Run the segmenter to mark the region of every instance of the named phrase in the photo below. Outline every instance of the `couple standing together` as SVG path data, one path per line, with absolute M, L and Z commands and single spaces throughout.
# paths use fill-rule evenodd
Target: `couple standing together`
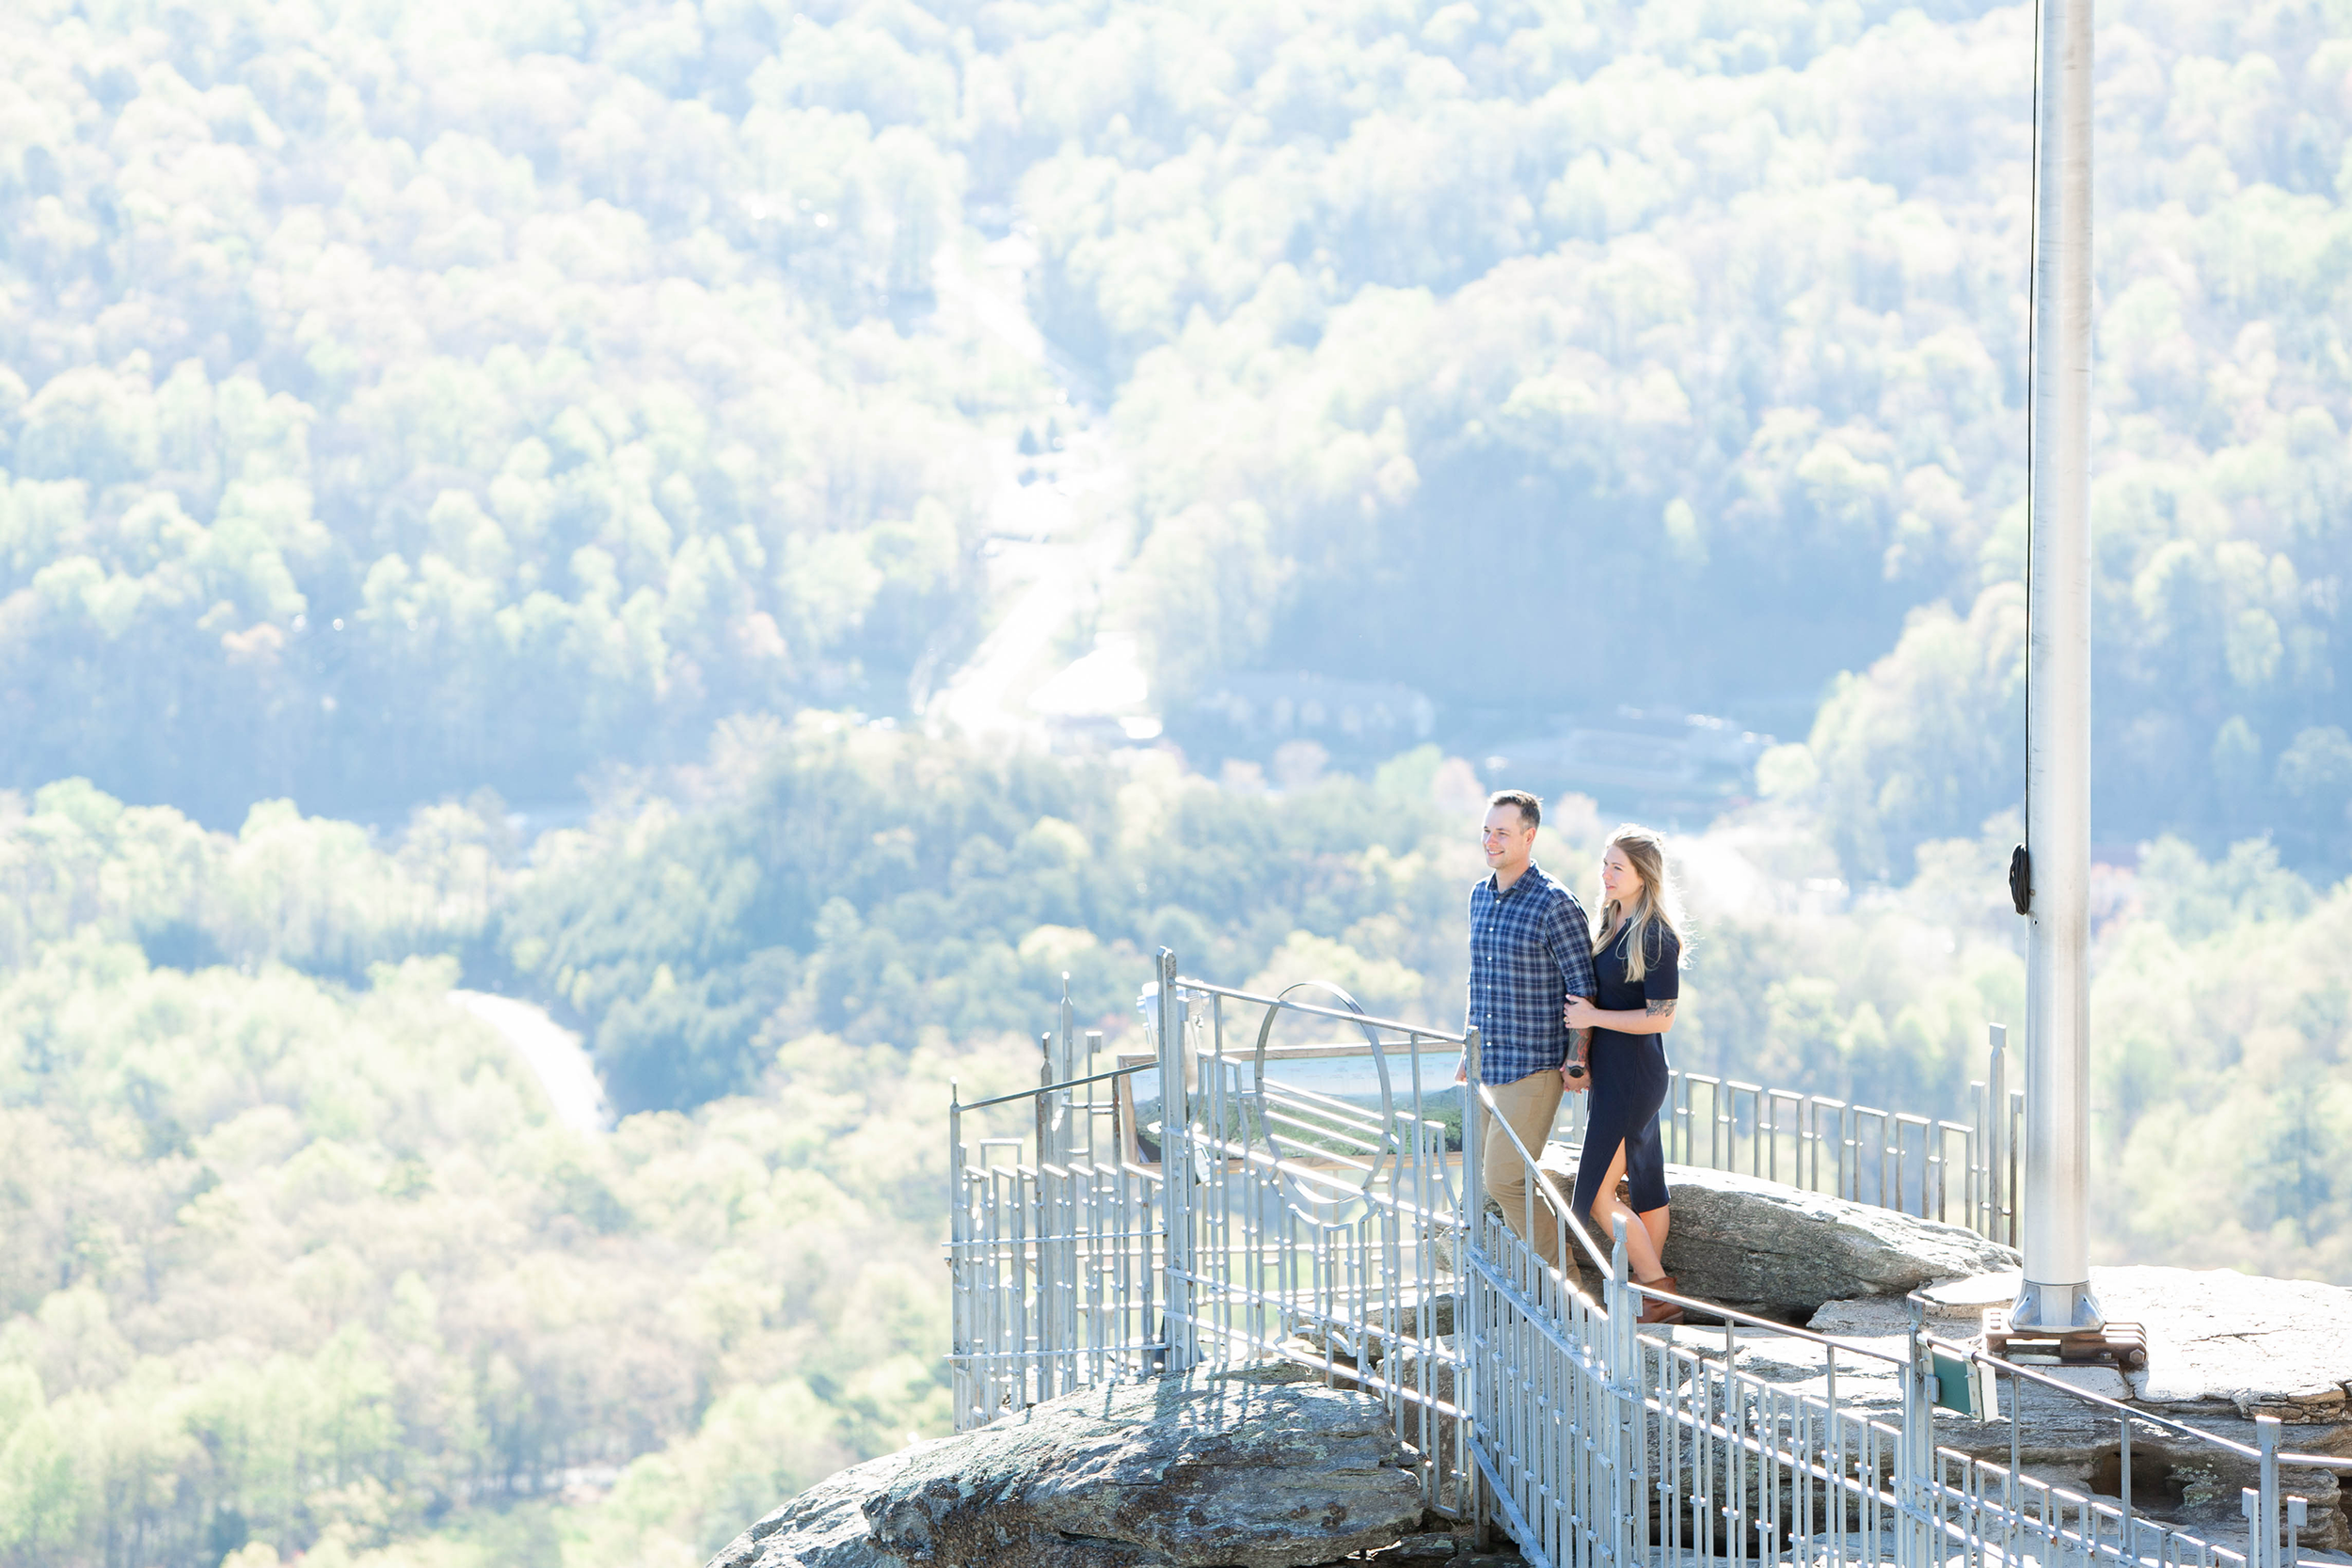
M 1629 824 L 1610 835 L 1600 871 L 1600 919 L 1594 927 L 1575 896 L 1533 860 L 1542 803 L 1528 792 L 1506 789 L 1491 796 L 1484 828 L 1484 852 L 1492 874 L 1470 892 L 1468 1027 L 1480 1031 L 1480 1074 L 1495 1106 L 1481 1120 L 1482 1180 L 1510 1224 L 1549 1265 L 1560 1267 L 1560 1229 L 1529 1193 L 1534 1157 L 1540 1157 L 1565 1092 L 1592 1094 L 1570 1213 L 1591 1222 L 1605 1245 L 1618 1216 L 1626 1218 L 1628 1262 L 1636 1282 L 1673 1291 L 1661 1261 L 1670 1216 L 1658 1115 L 1668 1092 L 1669 1071 L 1663 1046 L 1677 999 L 1681 917 L 1667 879 L 1661 837 Z M 1678 1322 L 1680 1308 L 1652 1298 L 1640 1315 L 1643 1323 Z M 1493 1127 L 1498 1113 L 1528 1152 L 1529 1160 Z

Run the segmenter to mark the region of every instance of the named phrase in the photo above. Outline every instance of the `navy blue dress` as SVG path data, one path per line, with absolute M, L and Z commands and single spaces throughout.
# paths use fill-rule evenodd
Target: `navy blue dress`
M 1662 1037 L 1595 1029 L 1588 1056 L 1592 1083 L 1585 1132 L 1571 1212 L 1588 1218 L 1619 1142 L 1625 1143 L 1630 1204 L 1635 1212 L 1647 1212 L 1668 1204 L 1658 1116 L 1669 1090 L 1669 1069 Z M 1663 927 L 1652 923 L 1645 949 L 1645 975 L 1638 982 L 1626 978 L 1629 927 L 1595 956 L 1595 1007 L 1607 1011 L 1642 1011 L 1649 1002 L 1677 998 L 1679 941 Z

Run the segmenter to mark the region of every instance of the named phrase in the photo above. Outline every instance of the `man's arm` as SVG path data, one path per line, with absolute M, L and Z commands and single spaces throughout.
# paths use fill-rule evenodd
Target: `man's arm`
M 1573 895 L 1564 892 L 1548 911 L 1546 935 L 1568 996 L 1591 998 L 1594 989 L 1590 931 L 1582 911 Z M 1589 1063 L 1590 1031 L 1584 1028 L 1569 1028 L 1567 1060 L 1583 1066 Z

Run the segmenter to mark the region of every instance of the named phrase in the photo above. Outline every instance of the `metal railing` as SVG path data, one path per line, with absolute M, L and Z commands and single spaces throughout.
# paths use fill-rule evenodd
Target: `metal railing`
M 1067 1022 L 1046 1040 L 1039 1088 L 950 1107 L 953 1389 L 960 1430 L 1078 1386 L 1212 1362 L 1269 1358 L 1306 1361 L 1382 1397 L 1419 1463 L 1430 1506 L 1454 1511 L 1470 1464 L 1454 1395 L 1452 1272 L 1461 1235 L 1461 1090 L 1451 1082 L 1463 1037 L 1367 1015 L 1333 987 L 1295 987 L 1275 998 L 1179 977 L 1166 954 L 1152 1005 L 1155 1050 L 1148 1058 L 1059 1079 L 1055 1069 L 1079 1065 Z M 1369 1097 L 1314 1082 L 1316 1070 L 1342 1060 L 1367 1066 L 1378 1091 Z M 967 1139 L 967 1129 L 993 1111 L 1023 1122 L 1023 1136 Z M 1353 1035 L 1343 1045 L 1277 1036 L 1283 1023 Z
M 1535 1178 L 1539 1157 L 1497 1115 L 1472 1123 L 1502 1140 L 1495 1155 L 1472 1148 L 1472 1204 L 1479 1243 L 1466 1255 L 1472 1454 L 1510 1531 L 1531 1561 L 1590 1568 L 1683 1563 L 1686 1554 L 1724 1562 L 1893 1563 L 1918 1568 L 2016 1562 L 2275 1568 L 2296 1560 L 2309 1503 L 2284 1491 L 2284 1470 L 2352 1472 L 2352 1460 L 2280 1452 L 2278 1418 L 2259 1417 L 2251 1446 L 2099 1396 L 2058 1378 L 1929 1334 L 1915 1296 L 1899 1350 L 1822 1335 L 1640 1284 L 1630 1276 L 1623 1219 L 1606 1254 L 1552 1186 Z M 2136 1429 L 2212 1468 L 2244 1470 L 2245 1545 L 2232 1546 L 2136 1508 L 2130 1491 Z M 2032 1387 L 2117 1421 L 2120 1495 L 2111 1498 L 2037 1479 L 2020 1460 L 2020 1389 Z M 1946 1376 L 1970 1385 L 1969 1405 L 1997 1419 L 2006 1391 L 2008 1464 L 1938 1438 L 1937 1406 Z M 1527 1197 L 1518 1223 L 1479 1202 L 1474 1175 L 1497 1157 L 1521 1163 Z M 1598 1300 L 1581 1292 L 1526 1240 L 1542 1227 L 1603 1277 Z M 1658 1298 L 1722 1322 L 1722 1338 L 1641 1327 L 1642 1306 Z M 1775 1356 L 1742 1370 L 1743 1334 L 1770 1341 Z M 1820 1378 L 1791 1383 L 1789 1347 L 1820 1361 Z
M 2017 1135 L 2023 1113 L 2022 1094 L 2006 1089 L 2007 1042 L 2003 1025 L 1990 1024 L 1986 1078 L 1968 1084 L 1969 1121 L 1954 1121 L 1674 1069 L 1659 1121 L 1667 1159 L 1672 1164 L 1745 1175 L 1968 1228 L 2011 1247 L 2017 1241 Z M 1586 1098 L 1576 1095 L 1564 1104 L 1565 1135 L 1581 1144 Z
M 2118 1402 L 1928 1332 L 1915 1300 L 1905 1336 L 1877 1342 L 1843 1339 L 1643 1286 L 1631 1278 L 1622 1229 L 1605 1249 L 1538 1170 L 1540 1156 L 1451 1078 L 1459 1053 L 1477 1085 L 1478 1038 L 1368 1016 L 1332 988 L 1295 987 L 1274 998 L 1181 977 L 1165 951 L 1149 1005 L 1153 1051 L 1098 1070 L 1099 1037 L 1081 1054 L 1066 1006 L 1035 1089 L 952 1107 L 955 1421 L 967 1430 L 1073 1389 L 1208 1365 L 1285 1360 L 1381 1399 L 1434 1511 L 1484 1532 L 1499 1522 L 1538 1568 L 1742 1568 L 1749 1562 L 1981 1568 L 2025 1562 L 2171 1568 L 2282 1568 L 2296 1559 L 2307 1506 L 2287 1488 L 2352 1461 L 2280 1452 L 2279 1422 L 2262 1417 L 2248 1445 Z M 2014 1233 L 2016 1096 L 2006 1091 L 1997 1033 L 1986 1081 L 1972 1087 L 1973 1124 L 1939 1122 L 1692 1075 L 1679 1076 L 1661 1120 L 1670 1157 L 1961 1223 L 2002 1240 Z M 2021 1398 L 2074 1402 L 2077 1419 L 2116 1421 L 2120 1496 L 2079 1491 L 2033 1475 L 2017 1451 Z M 2132 1497 L 2135 1438 L 2142 1448 L 2246 1483 L 2244 1536 L 2159 1516 Z M 1505 1217 L 1484 1197 L 1496 1163 L 1520 1162 L 1525 1209 Z M 1637 1323 L 1647 1300 L 1667 1299 L 1722 1328 L 1661 1330 Z M 1527 1242 L 1539 1228 L 1600 1281 L 1591 1291 Z M 1982 1418 L 1937 1415 L 1938 1391 L 1956 1382 Z M 966 1139 L 974 1118 L 1018 1117 L 1019 1134 Z

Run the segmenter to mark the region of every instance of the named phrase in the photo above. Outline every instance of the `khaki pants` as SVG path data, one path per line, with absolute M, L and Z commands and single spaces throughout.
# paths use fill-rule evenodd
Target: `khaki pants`
M 1512 1143 L 1494 1129 L 1495 1113 L 1481 1110 L 1482 1179 L 1487 1195 L 1499 1203 L 1508 1225 L 1549 1265 L 1559 1267 L 1560 1226 L 1553 1212 L 1539 1194 L 1533 1196 L 1534 1232 L 1529 1231 L 1531 1167 Z M 1489 1089 L 1495 1105 L 1531 1158 L 1539 1161 L 1565 1091 L 1559 1069 L 1543 1070 Z

